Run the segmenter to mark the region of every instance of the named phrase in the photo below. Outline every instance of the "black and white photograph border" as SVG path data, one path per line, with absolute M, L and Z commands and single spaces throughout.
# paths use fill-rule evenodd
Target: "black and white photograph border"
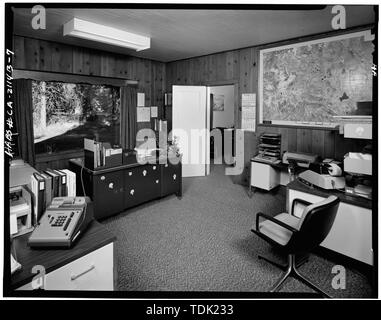
M 231 299 L 241 300 L 264 299 L 374 299 L 379 297 L 378 260 L 378 3 L 360 4 L 255 2 L 249 1 L 240 3 L 185 1 L 114 3 L 95 1 L 91 3 L 63 2 L 9 2 L 4 4 L 4 73 L 2 122 L 3 200 L 4 214 L 1 218 L 2 298 L 22 298 Z M 167 305 L 163 303 L 146 305 L 144 316 L 181 316 L 234 315 L 234 303 Z

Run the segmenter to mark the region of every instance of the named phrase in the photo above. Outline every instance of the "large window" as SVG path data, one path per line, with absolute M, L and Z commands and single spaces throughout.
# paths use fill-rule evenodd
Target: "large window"
M 33 103 L 33 118 L 35 150 L 36 154 L 47 153 L 52 153 L 83 148 L 83 138 L 89 138 L 104 142 L 109 142 L 113 145 L 119 143 L 120 137 L 120 99 L 119 88 L 110 86 L 66 83 L 60 82 L 56 82 L 32 81 Z

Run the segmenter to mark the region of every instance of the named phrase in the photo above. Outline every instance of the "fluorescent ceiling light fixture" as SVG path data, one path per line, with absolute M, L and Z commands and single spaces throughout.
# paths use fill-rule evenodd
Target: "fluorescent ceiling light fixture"
M 151 48 L 150 47 L 150 38 L 143 36 L 124 31 L 119 29 L 82 20 L 75 18 L 64 24 L 64 28 L 63 32 L 64 36 L 72 36 L 81 38 L 100 42 L 122 47 L 130 48 L 139 51 Z

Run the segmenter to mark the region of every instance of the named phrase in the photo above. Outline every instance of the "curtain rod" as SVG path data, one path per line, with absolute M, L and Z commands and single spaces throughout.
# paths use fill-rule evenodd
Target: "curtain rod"
M 122 86 L 131 86 L 138 85 L 138 81 L 120 78 L 116 78 L 97 76 L 91 76 L 75 74 L 54 72 L 39 71 L 19 69 L 13 69 L 13 79 L 28 79 L 42 81 L 58 81 L 72 83 L 83 83 L 95 85 L 108 85 L 121 87 Z

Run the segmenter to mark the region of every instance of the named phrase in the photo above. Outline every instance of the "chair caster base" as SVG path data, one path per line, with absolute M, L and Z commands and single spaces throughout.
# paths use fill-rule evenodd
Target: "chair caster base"
M 282 268 L 285 267 L 281 265 L 261 256 L 259 256 L 259 258 L 269 262 L 270 263 L 282 269 L 286 271 L 285 272 L 272 288 L 269 292 L 277 292 L 287 279 L 287 278 L 292 277 L 297 280 L 298 280 L 306 285 L 315 291 L 319 293 L 325 298 L 331 298 L 329 295 L 315 285 L 301 274 L 298 272 L 297 268 L 295 260 L 296 260 L 294 255 L 289 255 L 288 260 L 288 264 L 285 269 Z M 302 262 L 302 263 L 306 262 L 305 258 Z
M 284 271 L 287 270 L 288 265 L 286 264 L 282 264 L 274 261 L 265 256 L 259 255 L 258 254 L 258 259 L 262 259 Z M 296 258 L 297 262 L 296 263 L 296 268 L 298 268 L 308 261 L 308 255 L 303 255 L 301 256 Z

